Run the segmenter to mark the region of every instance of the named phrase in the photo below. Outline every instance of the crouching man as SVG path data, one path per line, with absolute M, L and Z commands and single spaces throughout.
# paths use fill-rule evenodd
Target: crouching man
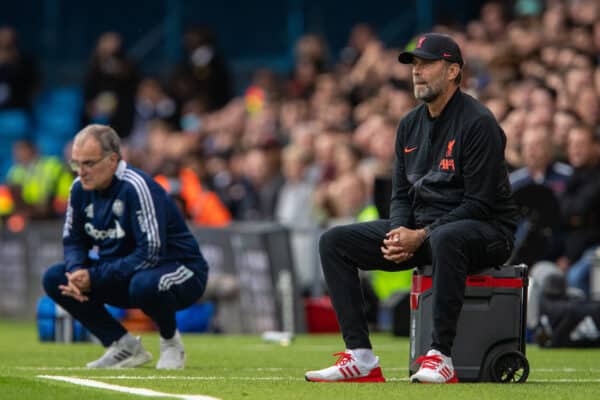
M 100 125 L 88 125 L 75 136 L 72 152 L 71 166 L 78 175 L 72 186 L 63 233 L 64 262 L 50 267 L 43 277 L 43 285 L 47 294 L 97 337 L 107 349 L 102 357 L 86 365 L 90 368 L 130 368 L 139 366 L 152 360 L 152 355 L 144 349 L 139 338 L 133 336 L 105 310 L 104 303 L 123 308 L 138 308 L 152 318 L 160 330 L 160 355 L 156 368 L 161 369 L 182 369 L 185 363 L 185 354 L 181 337 L 176 329 L 175 312 L 192 304 L 203 294 L 207 280 L 208 266 L 176 205 L 162 188 L 148 175 L 128 165 L 121 157 L 119 136 L 111 127 Z

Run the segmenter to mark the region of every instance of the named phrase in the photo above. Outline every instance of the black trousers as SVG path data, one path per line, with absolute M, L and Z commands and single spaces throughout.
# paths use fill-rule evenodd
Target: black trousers
M 430 236 L 410 260 L 397 264 L 384 258 L 380 249 L 386 234 L 390 229 L 389 220 L 378 220 L 370 222 L 333 227 L 322 235 L 319 242 L 319 249 L 323 271 L 342 332 L 347 349 L 364 348 L 371 348 L 366 318 L 364 313 L 363 300 L 358 273 L 358 269 L 396 271 L 431 264 L 433 268 L 433 328 L 432 347 L 449 356 L 456 333 L 456 326 L 463 302 L 467 274 L 476 272 L 482 269 L 501 265 L 509 258 L 513 245 L 512 234 L 500 229 L 489 223 L 475 220 L 462 220 L 443 225 L 430 232 Z

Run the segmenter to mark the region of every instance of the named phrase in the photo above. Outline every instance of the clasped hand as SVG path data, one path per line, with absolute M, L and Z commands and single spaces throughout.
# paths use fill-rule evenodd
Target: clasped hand
M 91 286 L 90 281 L 89 271 L 86 269 L 81 269 L 75 271 L 71 273 L 67 272 L 65 275 L 68 280 L 66 285 L 59 285 L 59 289 L 61 290 L 61 294 L 65 296 L 71 297 L 78 301 L 83 302 L 90 300 L 84 293 L 89 292 Z
M 388 232 L 381 248 L 384 258 L 395 263 L 401 263 L 411 258 L 425 240 L 426 234 L 425 229 L 419 229 L 415 230 L 403 227 L 399 227 Z

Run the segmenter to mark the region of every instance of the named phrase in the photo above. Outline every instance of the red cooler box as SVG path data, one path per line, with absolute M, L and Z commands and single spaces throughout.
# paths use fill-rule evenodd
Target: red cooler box
M 525 382 L 529 372 L 529 365 L 525 355 L 525 333 L 527 290 L 528 282 L 526 265 L 521 264 L 483 270 L 476 275 L 468 275 L 464 304 L 459 318 L 452 356 L 453 361 L 459 381 L 470 382 L 480 381 L 487 382 Z M 414 361 L 429 350 L 432 339 L 432 266 L 427 266 L 413 270 L 410 304 L 411 308 L 410 341 L 410 358 L 409 371 L 411 375 L 419 368 Z

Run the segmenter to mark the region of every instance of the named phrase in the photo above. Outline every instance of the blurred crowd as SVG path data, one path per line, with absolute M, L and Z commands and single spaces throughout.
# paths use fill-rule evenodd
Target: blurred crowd
M 342 222 L 377 218 L 387 212 L 375 203 L 377 182 L 390 179 L 397 123 L 416 103 L 412 94 L 411 67 L 396 62 L 400 49 L 413 47 L 415 42 L 385 45 L 372 27 L 363 22 L 351 28 L 346 46 L 337 54 L 330 53 L 325 37 L 308 33 L 299 39 L 294 50 L 294 66 L 285 76 L 268 69 L 256 70 L 243 93 L 233 93 L 231 76 L 213 34 L 206 28 L 193 28 L 184 35 L 185 57 L 164 80 L 142 75 L 134 60 L 129 58 L 119 34 L 109 31 L 100 37 L 91 56 L 82 87 L 85 96 L 80 123 L 110 123 L 123 138 L 125 160 L 155 176 L 176 199 L 190 220 L 201 225 L 223 226 L 233 221 L 274 220 L 298 230 L 310 231 Z M 451 34 L 461 46 L 466 63 L 461 89 L 483 101 L 495 115 L 507 135 L 506 155 L 514 191 L 536 184 L 548 187 L 556 202 L 560 221 L 553 227 L 552 242 L 527 261 L 550 259 L 565 271 L 573 269 L 600 244 L 600 2 L 593 0 L 521 0 L 508 7 L 506 2 L 488 2 L 481 8 L 480 17 L 464 26 L 438 25 L 431 30 Z M 27 180 L 52 168 L 45 165 L 36 175 L 33 165 L 51 162 L 30 143 L 22 144 L 30 150 L 26 156 L 15 146 L 15 164 L 4 181 L 13 197 L 10 213 L 36 217 L 60 214 L 66 197 L 63 170 L 49 175 L 52 179 L 33 200 L 26 199 Z M 31 61 L 20 52 L 14 29 L 0 29 L 0 109 L 30 108 L 39 79 Z M 589 291 L 589 283 L 576 274 L 569 282 Z M 299 241 L 294 246 L 299 254 L 313 243 Z M 310 274 L 300 272 L 302 284 L 310 285 Z M 520 240 L 527 243 L 527 229 L 520 230 Z

